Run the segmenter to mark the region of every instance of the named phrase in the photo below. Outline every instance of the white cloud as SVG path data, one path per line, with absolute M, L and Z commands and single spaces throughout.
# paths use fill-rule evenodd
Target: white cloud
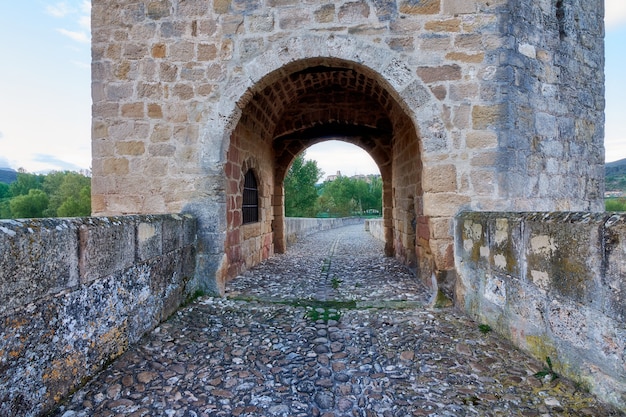
M 54 17 L 61 18 L 66 16 L 76 11 L 70 6 L 65 2 L 60 2 L 53 5 L 46 6 L 46 12 L 50 15 Z
M 0 156 L 0 168 L 10 168 L 11 166 L 8 159 L 4 157 Z
M 362 149 L 354 145 L 341 141 L 331 140 L 316 144 L 306 149 L 305 159 L 310 160 L 315 160 L 318 166 L 324 173 L 323 180 L 329 175 L 335 175 L 337 171 L 341 171 L 343 175 L 351 176 L 357 174 L 379 174 L 379 168 L 368 153 Z
M 0 138 L 1 140 L 4 136 L 4 135 L 0 130 Z
M 72 31 L 60 28 L 56 30 L 65 36 L 69 37 L 71 39 L 80 43 L 86 43 L 86 44 L 91 42 L 89 34 L 81 31 Z
M 80 68 L 85 69 L 91 69 L 91 65 L 89 62 L 73 61 L 72 60 L 72 64 Z
M 90 30 L 91 26 L 91 17 L 89 16 L 81 16 L 79 20 L 79 25 L 83 28 L 87 30 Z
M 626 25 L 626 1 L 622 0 L 605 0 L 605 23 L 607 29 L 613 29 L 622 25 Z
M 626 158 L 626 137 L 620 137 L 619 140 L 617 135 L 615 138 L 605 138 L 605 156 L 606 162 L 610 162 Z

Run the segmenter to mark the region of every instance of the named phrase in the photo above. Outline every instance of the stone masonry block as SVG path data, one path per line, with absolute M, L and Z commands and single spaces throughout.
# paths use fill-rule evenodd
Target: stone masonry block
M 455 215 L 471 202 L 471 197 L 448 192 L 440 193 L 425 192 L 424 195 L 424 215 L 437 217 L 442 216 L 450 217 Z
M 47 219 L 43 220 L 0 220 L 0 317 L 19 307 L 25 306 L 37 299 L 65 288 L 78 285 L 78 226 L 71 220 Z
M 131 266 L 135 259 L 135 223 L 136 217 L 128 216 L 126 217 L 106 217 L 90 218 L 80 226 L 80 276 L 82 282 L 88 282 Z
M 472 110 L 472 114 L 473 128 L 477 130 L 482 130 L 486 129 L 490 127 L 495 127 L 501 123 L 503 115 L 503 109 L 501 105 L 494 105 L 490 106 L 474 106 Z
M 335 4 L 329 4 L 325 5 L 316 10 L 314 14 L 316 22 L 321 23 L 329 23 L 334 21 L 335 15 Z
M 183 245 L 182 241 L 183 239 L 183 218 L 178 215 L 171 215 L 169 216 L 163 217 L 162 222 L 163 233 L 162 234 L 162 245 L 164 254 L 180 249 Z
M 147 221 L 138 221 L 136 230 L 137 252 L 137 258 L 141 261 L 149 260 L 158 256 L 164 252 L 163 247 L 163 225 L 161 220 L 154 220 L 148 217 Z
M 438 67 L 421 67 L 417 69 L 417 73 L 420 78 L 426 83 L 431 83 L 445 81 L 457 80 L 461 79 L 461 67 L 455 64 L 451 65 L 446 65 Z
M 361 0 L 361 1 L 347 3 L 340 7 L 338 14 L 339 21 L 343 23 L 352 23 L 360 21 L 369 17 L 370 11 L 369 4 L 365 1 Z
M 436 20 L 427 22 L 424 26 L 424 29 L 431 31 L 438 32 L 460 32 L 461 19 L 450 19 L 448 20 Z
M 184 214 L 182 217 L 183 224 L 182 243 L 183 246 L 188 246 L 195 245 L 197 238 L 197 224 L 196 219 L 192 216 L 188 214 Z
M 454 15 L 461 14 L 466 14 L 475 13 L 477 9 L 477 4 L 476 0 L 443 0 L 443 12 L 446 14 L 450 14 Z
M 446 165 L 434 166 L 424 168 L 423 173 L 423 178 L 422 180 L 424 192 L 433 192 L 437 193 L 444 192 L 453 192 L 457 190 L 457 177 L 456 166 L 451 164 Z
M 403 0 L 400 4 L 399 8 L 401 13 L 412 15 L 419 15 L 436 14 L 440 12 L 440 0 Z
M 145 150 L 145 144 L 140 141 L 131 141 L 127 142 L 115 142 L 115 148 L 117 155 L 124 156 L 135 156 L 144 154 Z
M 486 149 L 493 148 L 497 147 L 498 142 L 497 133 L 492 131 L 484 130 L 486 131 L 470 131 L 466 133 L 466 147 L 473 149 Z
M 232 1 L 233 0 L 214 0 L 213 3 L 214 11 L 219 14 L 222 14 L 227 13 L 231 5 Z

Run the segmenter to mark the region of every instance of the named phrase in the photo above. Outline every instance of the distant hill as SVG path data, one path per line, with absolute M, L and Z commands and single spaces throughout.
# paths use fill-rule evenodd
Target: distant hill
M 14 170 L 9 168 L 0 168 L 0 182 L 4 183 L 9 184 L 17 180 L 17 171 Z
M 605 164 L 605 173 L 606 191 L 622 191 L 626 192 L 626 158 L 621 160 Z

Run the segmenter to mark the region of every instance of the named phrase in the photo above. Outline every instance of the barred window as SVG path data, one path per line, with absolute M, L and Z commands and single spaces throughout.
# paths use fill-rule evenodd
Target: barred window
M 242 213 L 243 219 L 243 224 L 258 222 L 259 218 L 258 213 L 259 209 L 258 198 L 258 190 L 257 181 L 253 171 L 251 169 L 246 172 L 244 180 L 243 199 Z

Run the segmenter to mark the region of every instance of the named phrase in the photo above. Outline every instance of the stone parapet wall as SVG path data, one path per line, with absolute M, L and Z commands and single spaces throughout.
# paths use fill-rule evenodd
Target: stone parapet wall
M 196 221 L 193 217 L 176 215 L 138 216 L 0 221 L 0 416 L 36 416 L 49 411 L 56 403 L 124 351 L 177 309 L 195 290 Z
M 479 322 L 487 324 L 512 341 L 519 347 L 543 361 L 549 356 L 556 371 L 576 380 L 606 401 L 626 410 L 626 269 L 626 214 L 590 213 L 494 213 L 466 212 L 456 216 L 455 249 L 457 271 L 456 304 Z
M 380 241 L 385 242 L 384 229 L 384 219 L 365 219 L 365 230 L 369 232 L 373 236 Z
M 285 234 L 288 245 L 289 244 L 295 243 L 298 239 L 320 231 L 356 224 L 363 222 L 363 218 L 353 218 L 285 218 Z

